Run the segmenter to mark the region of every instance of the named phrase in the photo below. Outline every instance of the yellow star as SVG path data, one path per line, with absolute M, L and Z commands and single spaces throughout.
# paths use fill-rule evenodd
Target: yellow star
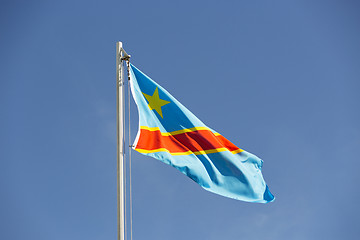
M 148 95 L 144 93 L 143 94 L 147 100 L 149 104 L 148 105 L 150 109 L 150 110 L 154 110 L 163 118 L 161 107 L 165 105 L 170 103 L 169 101 L 163 100 L 159 98 L 159 95 L 158 88 L 157 86 L 152 96 Z

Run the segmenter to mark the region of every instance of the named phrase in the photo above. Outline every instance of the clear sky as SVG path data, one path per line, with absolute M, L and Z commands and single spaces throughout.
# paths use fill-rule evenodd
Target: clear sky
M 133 151 L 133 227 L 135 240 L 145 239 L 268 240 L 307 239 L 357 239 L 360 234 L 359 221 L 360 209 L 357 202 L 360 197 L 359 153 L 360 143 L 360 28 L 359 1 L 344 0 L 204 1 L 125 1 L 95 0 L 31 1 L 5 0 L 0 3 L 0 224 L 0 239 L 13 240 L 116 239 L 116 126 L 115 41 L 122 41 L 127 52 L 132 55 L 132 63 L 160 84 L 211 128 L 215 129 L 239 147 L 255 154 L 264 160 L 263 175 L 276 199 L 273 203 L 263 204 L 248 203 L 225 198 L 206 191 L 175 169 L 156 160 Z M 137 112 L 132 100 L 132 139 L 137 129 Z

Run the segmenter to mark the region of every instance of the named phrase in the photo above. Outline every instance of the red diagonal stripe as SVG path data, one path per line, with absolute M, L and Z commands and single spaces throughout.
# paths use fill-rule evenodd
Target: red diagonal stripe
M 238 150 L 240 148 L 237 147 L 224 137 L 220 135 L 215 136 L 210 130 L 199 130 L 173 135 L 167 136 L 163 136 L 159 130 L 155 131 L 151 131 L 146 129 L 140 129 L 140 134 L 136 149 L 153 150 L 161 148 L 165 148 L 171 153 L 179 153 L 191 151 L 194 152 L 217 149 L 220 148 L 226 148 L 230 151 Z

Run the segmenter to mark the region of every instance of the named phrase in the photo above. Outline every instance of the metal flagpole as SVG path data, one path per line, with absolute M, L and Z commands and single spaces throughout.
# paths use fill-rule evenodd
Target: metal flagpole
M 124 88 L 123 67 L 122 60 L 130 60 L 130 55 L 128 55 L 122 46 L 122 42 L 116 42 L 116 81 L 117 95 L 116 99 L 117 107 L 117 210 L 118 208 L 117 215 L 118 240 L 125 240 L 125 229 L 126 225 L 125 223 L 126 219 L 125 212 L 126 205 L 125 204 L 125 180 L 124 157 L 124 127 L 125 123 L 124 110 L 125 106 L 124 93 Z
M 118 208 L 117 217 L 118 240 L 125 240 L 125 203 L 124 168 L 124 92 L 123 85 L 124 87 L 123 74 L 123 69 L 122 58 L 124 54 L 122 46 L 122 42 L 116 42 L 116 83 L 117 95 L 116 99 L 117 109 L 117 210 Z

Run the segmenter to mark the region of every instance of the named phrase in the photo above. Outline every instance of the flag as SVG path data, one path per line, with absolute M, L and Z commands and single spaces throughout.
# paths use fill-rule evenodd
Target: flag
M 193 180 L 206 190 L 227 197 L 243 201 L 264 203 L 273 201 L 274 197 L 270 192 L 261 174 L 262 160 L 256 156 L 239 148 L 217 132 L 208 127 L 163 88 L 139 70 L 134 65 L 130 64 L 130 81 L 132 94 L 138 108 L 139 116 L 139 129 L 133 147 L 138 152 L 155 158 L 174 167 Z

